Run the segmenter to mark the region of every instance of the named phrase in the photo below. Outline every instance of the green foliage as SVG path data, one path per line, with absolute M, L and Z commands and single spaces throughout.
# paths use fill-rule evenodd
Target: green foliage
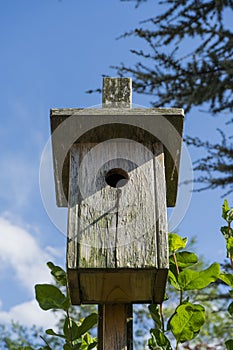
M 177 234 L 173 233 L 169 233 L 168 235 L 169 251 L 172 253 L 176 252 L 177 250 L 185 248 L 187 243 L 187 238 L 183 238 L 181 237 Z
M 163 328 L 162 327 L 162 323 L 161 316 L 160 314 L 158 305 L 154 304 L 150 304 L 148 308 L 149 308 L 150 314 L 152 318 L 155 323 L 155 324 L 158 328 L 159 329 Z
M 189 269 L 186 269 L 181 272 L 178 276 L 178 283 L 181 289 L 184 290 L 189 290 L 202 289 L 208 286 L 211 282 L 215 282 L 219 276 L 220 272 L 220 265 L 217 263 L 213 263 L 210 267 L 205 270 L 201 271 L 197 271 Z
M 219 279 L 226 283 L 228 285 L 232 288 L 233 288 L 233 275 L 231 274 L 226 273 L 222 273 L 219 275 Z
M 149 348 L 153 350 L 172 350 L 172 348 L 169 340 L 166 336 L 161 330 L 157 329 L 153 329 L 149 332 L 151 333 L 151 338 L 149 339 L 148 344 Z
M 233 231 L 231 227 L 227 226 L 222 226 L 220 230 L 221 230 L 221 232 L 226 240 L 227 241 L 229 237 L 231 237 L 233 235 Z
M 179 266 L 179 268 L 184 268 L 189 267 L 197 263 L 198 262 L 198 258 L 195 253 L 184 251 L 180 252 L 177 252 L 176 255 L 176 260 Z M 175 265 L 174 257 L 172 255 L 170 258 L 170 264 L 174 264 Z
M 225 239 L 226 242 L 227 258 L 228 256 L 231 260 L 232 262 L 233 258 L 233 229 L 231 228 L 231 224 L 233 220 L 233 209 L 230 208 L 227 200 L 225 199 L 223 204 L 222 207 L 222 218 L 227 222 L 227 226 L 223 226 L 221 227 L 221 231 Z
M 175 312 L 169 321 L 169 327 L 176 339 L 177 343 L 182 343 L 193 339 L 199 332 L 201 327 L 205 322 L 205 310 L 203 306 L 195 304 L 191 304 L 190 302 L 185 302 L 178 306 Z
M 183 295 L 184 291 L 200 289 L 206 288 L 211 283 L 216 281 L 220 274 L 220 264 L 214 263 L 206 269 L 199 271 L 190 268 L 198 263 L 198 259 L 195 254 L 187 251 L 179 251 L 187 246 L 187 238 L 183 238 L 176 234 L 170 232 L 169 237 L 170 264 L 169 277 L 169 281 L 180 293 L 180 302 L 175 311 L 169 319 L 166 332 L 171 331 L 176 340 L 176 350 L 179 344 L 191 340 L 197 336 L 201 328 L 205 322 L 205 308 L 201 305 L 192 303 L 187 300 L 183 300 Z M 151 330 L 151 337 L 148 342 L 149 349 L 171 349 L 172 347 L 166 335 L 165 337 L 164 322 L 163 317 L 159 308 L 155 305 L 150 305 L 149 309 L 152 317 L 155 322 L 156 328 Z
M 222 208 L 222 218 L 226 221 L 228 225 L 223 227 L 221 227 L 221 231 L 223 234 L 226 241 L 227 256 L 230 258 L 232 269 L 233 267 L 233 231 L 231 227 L 231 224 L 233 220 L 233 208 L 230 208 L 227 200 L 225 198 Z M 220 274 L 220 279 L 232 288 L 233 288 L 233 274 L 229 274 L 225 273 L 224 274 Z M 225 342 L 226 348 L 228 350 L 233 350 L 233 339 L 230 339 Z M 233 316 L 233 303 L 232 301 L 228 307 L 228 311 L 231 316 Z M 233 292 L 231 289 L 230 294 L 233 299 Z
M 220 278 L 226 283 L 231 284 L 231 274 L 220 273 L 220 264 L 214 263 L 207 268 L 200 271 L 193 269 L 198 263 L 198 257 L 193 253 L 185 250 L 187 243 L 187 238 L 183 238 L 174 233 L 169 233 L 170 257 L 170 262 L 169 281 L 180 292 L 180 302 L 170 317 L 165 331 L 165 325 L 162 307 L 154 304 L 149 305 L 149 310 L 156 327 L 150 330 L 151 337 L 148 341 L 148 348 L 153 349 L 172 350 L 172 346 L 166 333 L 171 332 L 176 340 L 176 350 L 180 344 L 192 340 L 199 334 L 201 328 L 205 322 L 205 309 L 202 305 L 191 302 L 187 299 L 183 300 L 183 292 L 198 290 L 205 288 Z M 96 348 L 97 340 L 91 337 L 88 332 L 97 322 L 97 316 L 95 312 L 88 316 L 79 323 L 69 316 L 69 310 L 70 304 L 68 296 L 58 287 L 46 284 L 35 286 L 37 300 L 42 309 L 46 310 L 53 309 L 59 309 L 65 311 L 67 314 L 64 320 L 62 332 L 56 332 L 51 329 L 46 330 L 46 334 L 51 336 L 60 338 L 64 342 L 63 347 L 64 350 L 77 349 L 85 349 L 87 350 Z M 66 276 L 62 269 L 51 263 L 47 263 L 57 283 L 64 287 L 66 280 Z M 46 350 L 51 349 L 48 343 L 42 350 Z M 232 306 L 229 306 L 229 312 L 232 313 Z
M 92 313 L 94 314 L 91 314 L 84 319 L 79 327 L 78 326 L 77 333 L 77 337 L 80 337 L 90 330 L 93 327 L 97 324 L 98 318 L 96 313 Z
M 63 323 L 62 333 L 58 333 L 51 329 L 46 329 L 46 334 L 55 337 L 57 337 L 63 340 L 63 350 L 90 350 L 96 348 L 98 339 L 90 337 L 89 330 L 97 324 L 97 313 L 92 313 L 78 323 L 73 319 L 71 318 L 69 313 L 71 306 L 67 288 L 66 289 L 66 294 L 64 294 L 63 289 L 67 284 L 66 273 L 61 267 L 54 265 L 51 261 L 46 264 L 51 269 L 51 273 L 58 285 L 56 286 L 49 284 L 36 284 L 35 289 L 36 299 L 43 310 L 60 310 L 65 312 L 64 325 Z M 46 346 L 38 350 L 52 350 L 47 340 L 45 340 Z
M 206 268 L 202 268 L 197 256 L 193 253 L 185 250 L 187 245 L 187 238 L 183 238 L 176 234 L 170 232 L 169 236 L 170 252 L 170 260 L 169 281 L 171 286 L 179 295 L 179 300 L 174 311 L 174 305 L 175 299 L 172 297 L 172 307 L 168 313 L 163 311 L 163 305 L 150 304 L 148 308 L 155 326 L 150 331 L 150 338 L 148 341 L 148 347 L 152 350 L 173 350 L 173 344 L 175 338 L 176 344 L 175 350 L 178 350 L 181 343 L 184 343 L 184 347 L 191 349 L 189 345 L 190 341 L 194 342 L 202 331 L 204 325 L 213 320 L 206 311 L 205 295 L 207 301 L 211 300 L 213 287 L 217 290 L 219 281 L 221 281 L 232 289 L 233 287 L 233 274 L 226 272 L 220 272 L 220 268 L 219 264 L 215 263 Z M 71 308 L 69 297 L 66 288 L 66 273 L 59 267 L 49 261 L 48 266 L 57 283 L 57 286 L 46 284 L 39 284 L 35 286 L 36 298 L 40 306 L 44 310 L 61 310 L 64 314 L 63 326 L 57 331 L 50 329 L 46 329 L 46 334 L 49 338 L 41 337 L 45 343 L 44 347 L 39 343 L 32 347 L 29 341 L 15 342 L 5 335 L 0 335 L 0 339 L 5 349 L 14 350 L 18 349 L 27 350 L 51 350 L 64 348 L 62 350 L 87 350 L 96 349 L 97 345 L 97 339 L 92 337 L 89 332 L 97 322 L 97 313 L 92 313 L 77 322 L 75 318 L 70 316 Z M 223 208 L 223 218 L 228 224 L 229 230 L 232 221 L 231 216 L 232 210 L 226 201 L 224 201 Z M 222 320 L 221 316 L 223 312 L 215 313 L 216 324 L 210 324 L 213 334 L 218 333 Z M 224 334 L 226 340 L 225 345 L 226 349 L 233 350 L 233 339 L 228 339 L 227 328 Z M 232 328 L 233 306 L 232 299 L 227 309 L 231 320 L 229 324 Z M 229 296 L 233 297 L 233 290 L 230 290 Z M 53 342 L 57 337 L 58 343 Z M 168 314 L 165 320 L 165 314 Z M 230 230 L 227 234 L 231 234 Z
M 224 202 L 222 206 L 222 218 L 227 221 L 228 221 L 230 209 L 228 202 L 225 198 L 224 201 Z
M 35 286 L 36 298 L 40 306 L 43 310 L 48 310 L 52 309 L 59 310 L 59 309 L 66 310 L 69 308 L 70 304 L 69 297 L 65 296 L 56 286 L 48 284 L 39 284 Z
M 47 265 L 51 271 L 52 276 L 53 276 L 59 285 L 65 286 L 67 285 L 67 281 L 66 272 L 60 267 L 55 265 L 51 262 L 48 262 Z
M 233 340 L 228 340 L 225 342 L 226 348 L 228 350 L 233 350 Z
M 229 305 L 228 310 L 229 314 L 233 317 L 233 302 Z
M 177 279 L 178 274 L 176 273 L 174 273 L 170 270 L 169 269 L 168 276 L 168 280 L 169 282 L 175 289 L 180 290 L 180 287 L 178 282 Z
M 228 255 L 232 260 L 233 258 L 233 237 L 231 236 L 227 239 L 226 246 L 228 254 Z
M 203 269 L 197 268 L 199 262 L 197 256 L 193 253 L 181 249 L 186 249 L 187 239 L 183 238 L 176 234 L 170 232 L 169 236 L 170 266 L 168 276 L 168 280 L 171 286 L 175 288 L 180 293 L 179 303 L 176 308 L 175 312 L 172 313 L 167 323 L 167 327 L 165 330 L 165 322 L 162 309 L 162 305 L 150 305 L 149 310 L 156 327 L 150 330 L 151 337 L 148 341 L 148 345 L 151 350 L 158 349 L 162 350 L 167 349 L 173 349 L 167 334 L 172 333 L 176 340 L 176 350 L 178 349 L 180 343 L 186 343 L 197 337 L 206 321 L 206 314 L 205 307 L 198 303 L 189 301 L 190 297 L 195 298 L 195 291 L 210 288 L 210 286 L 220 280 L 232 288 L 233 288 L 233 274 L 229 273 L 220 272 L 220 266 L 217 262 L 212 264 L 207 268 Z M 231 234 L 232 210 L 225 199 L 222 209 L 222 216 L 228 224 L 227 229 L 227 243 L 232 238 Z M 225 343 L 227 349 L 232 349 L 233 340 L 228 339 Z M 231 302 L 228 308 L 229 315 L 233 316 L 233 302 Z M 193 291 L 185 300 L 183 295 L 189 291 Z M 228 252 L 229 254 L 229 245 L 227 245 Z M 215 325 L 211 326 L 215 329 Z M 231 294 L 233 297 L 233 290 Z

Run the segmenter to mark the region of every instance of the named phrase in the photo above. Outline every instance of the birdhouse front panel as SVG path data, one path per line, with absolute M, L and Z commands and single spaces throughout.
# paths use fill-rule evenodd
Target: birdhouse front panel
M 70 276 L 70 289 L 76 292 L 71 294 L 72 301 L 89 302 L 147 302 L 162 298 L 164 282 L 160 286 L 158 276 L 166 280 L 168 265 L 166 204 L 166 190 L 163 146 L 159 141 L 147 145 L 125 139 L 113 139 L 98 143 L 78 143 L 73 145 L 70 151 L 69 217 L 68 226 L 68 241 L 67 258 L 68 276 Z M 75 287 L 76 280 L 79 285 Z M 160 269 L 160 274 L 156 274 Z

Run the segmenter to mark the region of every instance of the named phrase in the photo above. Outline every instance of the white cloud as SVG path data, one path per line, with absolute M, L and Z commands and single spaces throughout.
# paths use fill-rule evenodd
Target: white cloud
M 58 247 L 47 246 L 46 248 L 46 252 L 51 256 L 59 258 L 63 256 L 64 254 L 64 247 L 56 248 Z
M 0 218 L 0 266 L 1 270 L 13 269 L 13 273 L 16 279 L 15 284 L 19 283 L 25 288 L 25 292 L 29 292 L 30 296 L 35 298 L 34 285 L 40 283 L 47 283 L 53 280 L 49 270 L 46 265 L 46 261 L 53 260 L 61 254 L 60 250 L 50 246 L 43 248 L 41 248 L 35 238 L 29 233 L 27 229 L 21 227 L 16 224 L 12 223 L 12 218 L 9 214 L 7 218 L 3 214 Z M 0 323 L 7 323 L 13 321 L 11 320 L 17 321 L 21 324 L 29 326 L 35 325 L 45 328 L 51 328 L 55 326 L 57 322 L 59 314 L 48 311 L 41 310 L 36 300 L 29 301 L 13 306 L 7 311 L 3 310 L 4 305 L 0 299 Z
M 9 267 L 13 268 L 16 277 L 19 283 L 23 286 L 34 296 L 34 285 L 37 283 L 51 282 L 52 278 L 46 265 L 46 261 L 53 260 L 52 252 L 51 249 L 42 249 L 38 244 L 35 238 L 25 229 L 13 224 L 10 220 L 0 216 L 0 260 L 1 268 L 6 270 Z
M 59 317 L 59 313 L 57 311 L 56 313 L 49 311 L 44 311 L 40 309 L 36 301 L 32 299 L 32 301 L 27 302 L 17 305 L 13 307 L 8 311 L 0 311 L 0 323 L 9 323 L 13 320 L 18 322 L 23 325 L 29 326 L 35 325 L 44 329 L 49 328 L 54 328 L 58 321 Z

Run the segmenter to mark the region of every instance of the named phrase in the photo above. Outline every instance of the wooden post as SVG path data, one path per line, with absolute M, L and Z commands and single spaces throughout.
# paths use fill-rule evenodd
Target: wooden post
M 98 311 L 98 349 L 101 350 L 111 349 L 120 350 L 133 350 L 133 309 L 132 304 L 99 304 Z
M 108 350 L 112 349 L 117 350 L 133 350 L 133 309 L 132 304 L 99 304 L 98 311 L 98 350 Z M 104 78 L 103 83 L 102 102 L 103 108 L 131 108 L 132 102 L 132 82 L 130 78 Z

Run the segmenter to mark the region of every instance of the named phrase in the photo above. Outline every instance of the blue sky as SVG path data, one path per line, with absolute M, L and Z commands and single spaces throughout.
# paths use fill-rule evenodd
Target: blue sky
M 0 66 L 1 71 L 0 88 L 1 111 L 0 138 L 1 151 L 0 158 L 0 322 L 8 321 L 13 318 L 29 325 L 35 323 L 39 325 L 50 326 L 54 316 L 39 310 L 34 300 L 34 283 L 50 281 L 50 277 L 45 266 L 46 261 L 51 260 L 64 266 L 65 262 L 66 238 L 54 225 L 59 217 L 66 219 L 65 209 L 54 208 L 55 218 L 51 221 L 43 205 L 40 192 L 39 177 L 41 157 L 50 135 L 49 118 L 49 108 L 70 107 L 88 107 L 101 104 L 101 96 L 97 94 L 88 95 L 84 92 L 90 89 L 100 87 L 102 83 L 102 74 L 115 76 L 115 72 L 108 67 L 123 62 L 131 64 L 134 59 L 128 49 L 141 47 L 142 41 L 131 38 L 126 40 L 115 40 L 119 35 L 137 25 L 139 21 L 149 17 L 160 10 L 156 2 L 152 0 L 135 10 L 133 4 L 116 0 L 60 0 L 10 0 L 0 2 L 0 45 L 1 49 Z M 221 219 L 222 190 L 193 193 L 190 205 L 185 215 L 183 209 L 177 215 L 183 219 L 177 230 L 182 236 L 197 236 L 197 252 L 205 256 L 208 261 L 223 261 L 225 254 L 224 241 L 218 229 L 223 223 Z M 185 119 L 185 134 L 215 141 L 219 139 L 216 128 L 220 126 L 224 129 L 224 118 L 214 118 L 195 108 Z M 133 103 L 150 107 L 150 98 L 134 94 Z M 189 150 L 192 161 L 200 156 L 196 150 Z M 51 174 L 50 167 L 47 174 Z

